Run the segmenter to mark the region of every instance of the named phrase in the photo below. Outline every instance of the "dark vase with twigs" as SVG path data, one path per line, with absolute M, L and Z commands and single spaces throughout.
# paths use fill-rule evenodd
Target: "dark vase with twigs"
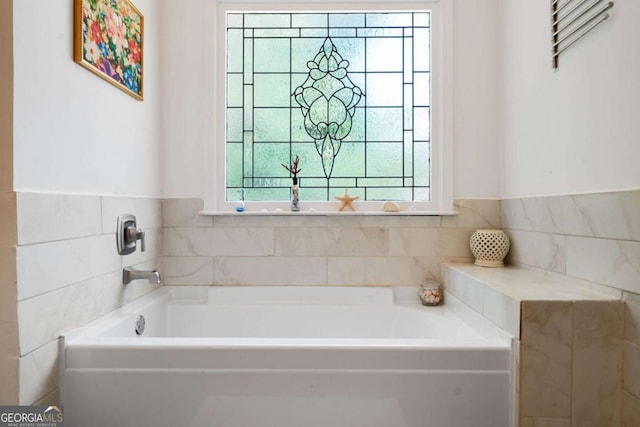
M 291 211 L 296 212 L 300 211 L 299 192 L 299 183 L 297 175 L 302 171 L 299 167 L 299 162 L 300 160 L 297 154 L 293 163 L 289 166 L 282 164 L 282 166 L 290 172 L 292 176 L 293 183 L 292 188 Z

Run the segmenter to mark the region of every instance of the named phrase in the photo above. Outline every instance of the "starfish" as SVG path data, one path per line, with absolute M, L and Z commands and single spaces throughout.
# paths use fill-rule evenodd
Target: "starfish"
M 350 208 L 352 211 L 356 211 L 353 205 L 353 202 L 359 199 L 359 196 L 351 197 L 349 194 L 348 189 L 345 189 L 344 195 L 342 196 L 334 196 L 335 198 L 341 202 L 341 204 L 338 210 L 341 211 L 346 207 Z

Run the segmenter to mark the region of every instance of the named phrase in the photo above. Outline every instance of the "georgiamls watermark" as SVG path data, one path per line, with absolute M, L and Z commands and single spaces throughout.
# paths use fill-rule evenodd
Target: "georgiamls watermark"
M 0 406 L 0 427 L 64 427 L 64 421 L 63 408 L 58 406 Z

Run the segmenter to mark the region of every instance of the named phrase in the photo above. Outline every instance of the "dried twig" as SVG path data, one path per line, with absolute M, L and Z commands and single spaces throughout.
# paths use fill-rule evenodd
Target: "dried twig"
M 296 155 L 296 157 L 293 163 L 289 166 L 282 164 L 282 166 L 286 169 L 292 174 L 293 178 L 296 178 L 298 173 L 300 173 L 302 169 L 299 168 L 299 162 L 300 160 L 298 155 Z

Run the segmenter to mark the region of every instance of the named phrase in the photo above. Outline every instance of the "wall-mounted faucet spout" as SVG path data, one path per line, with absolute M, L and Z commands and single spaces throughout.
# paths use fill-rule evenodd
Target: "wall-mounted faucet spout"
M 127 284 L 134 280 L 143 279 L 161 285 L 162 281 L 160 273 L 156 270 L 147 271 L 137 270 L 130 267 L 125 267 L 123 270 L 123 284 Z

